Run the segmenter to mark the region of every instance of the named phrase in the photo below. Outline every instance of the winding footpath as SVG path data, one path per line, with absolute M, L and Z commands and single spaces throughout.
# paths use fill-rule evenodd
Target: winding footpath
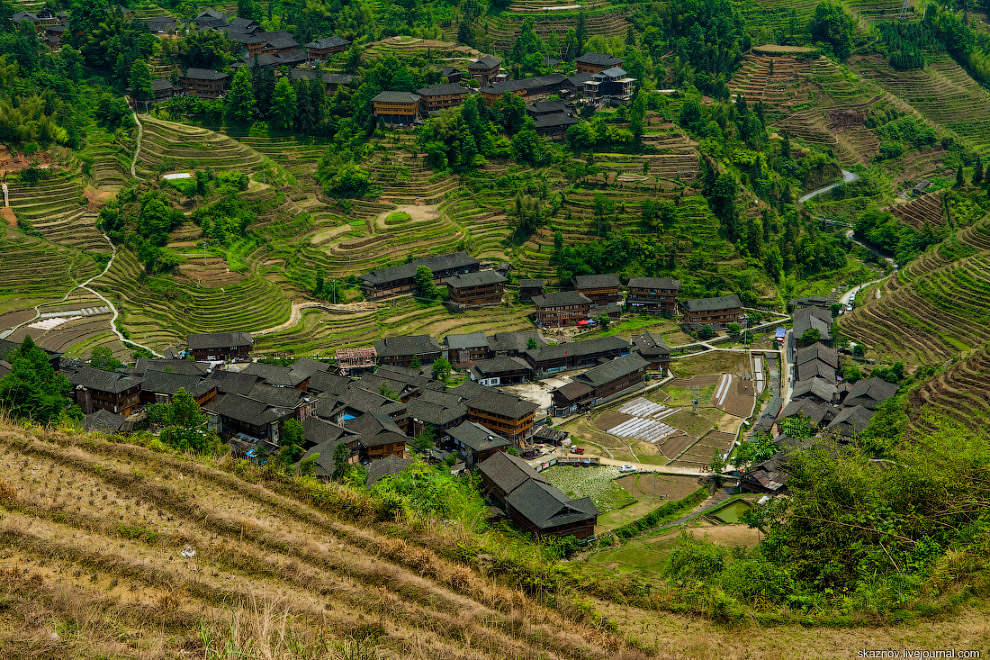
M 138 131 L 137 135 L 135 152 L 130 167 L 130 171 L 133 178 L 140 180 L 143 179 L 136 174 L 136 164 L 140 153 L 143 136 L 143 126 L 138 117 L 135 111 L 132 110 L 132 114 Z
M 860 177 L 855 173 L 845 170 L 841 170 L 843 179 L 843 181 L 834 183 L 815 190 L 798 198 L 798 203 L 802 204 L 815 197 L 831 190 L 846 183 L 850 183 L 859 179 Z
M 104 276 L 111 268 L 117 255 L 117 249 L 104 231 L 100 229 L 101 234 L 111 248 L 111 256 L 102 272 L 71 288 L 58 303 L 65 302 L 72 293 L 78 289 L 82 289 L 90 293 L 105 303 L 112 313 L 110 321 L 110 328 L 113 333 L 124 346 L 129 345 L 146 350 L 156 357 L 163 358 L 162 354 L 147 346 L 138 343 L 126 338 L 117 327 L 116 322 L 119 317 L 119 311 L 112 301 L 90 286 L 96 280 Z M 35 316 L 1 333 L 0 338 L 6 338 L 19 329 L 36 321 L 40 318 L 40 307 L 45 305 L 52 304 L 49 300 L 34 306 Z M 143 135 L 142 128 L 136 114 L 132 112 L 138 127 L 137 144 L 134 159 L 131 165 L 131 171 L 136 179 L 135 166 L 140 149 Z

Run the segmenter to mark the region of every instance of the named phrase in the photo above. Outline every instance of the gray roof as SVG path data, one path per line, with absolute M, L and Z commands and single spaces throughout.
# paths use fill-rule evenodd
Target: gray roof
M 205 379 L 198 375 L 189 375 L 159 371 L 147 371 L 141 382 L 141 391 L 172 396 L 176 394 L 180 388 L 195 397 L 204 395 L 217 387 L 217 382 Z
M 256 35 L 274 48 L 280 50 L 288 48 L 298 48 L 299 44 L 295 39 L 294 35 L 284 30 L 269 32 L 260 32 Z
M 794 362 L 799 366 L 813 360 L 821 361 L 830 366 L 834 369 L 838 369 L 838 354 L 836 349 L 828 347 L 819 342 L 810 346 L 799 349 L 795 354 L 795 358 Z
M 366 448 L 370 448 L 390 444 L 405 443 L 407 439 L 393 420 L 384 414 L 369 412 L 347 422 L 347 428 L 351 429 L 360 434 L 360 444 Z
M 289 412 L 278 410 L 261 401 L 237 394 L 228 394 L 222 398 L 206 407 L 210 410 L 224 417 L 254 426 L 261 427 L 288 416 Z
M 792 398 L 797 398 L 807 396 L 815 396 L 826 402 L 833 402 L 837 392 L 837 388 L 834 382 L 830 382 L 820 377 L 814 377 L 807 380 L 797 382 L 792 391 Z
M 313 41 L 306 44 L 306 48 L 321 49 L 327 49 L 350 45 L 351 41 L 338 36 L 332 36 Z
M 503 452 L 497 452 L 479 464 L 480 473 L 499 487 L 504 493 L 510 493 L 523 484 L 531 480 L 546 483 L 546 479 L 539 474 L 522 459 Z
M 540 529 L 548 529 L 564 525 L 596 519 L 600 513 L 588 497 L 574 501 L 560 490 L 545 482 L 530 479 L 507 496 L 506 503 L 518 512 L 530 522 Z
M 807 399 L 797 399 L 790 402 L 781 412 L 780 418 L 784 419 L 799 415 L 803 415 L 817 425 L 821 425 L 831 411 L 829 406 L 823 405 Z
M 254 375 L 224 370 L 215 370 L 208 375 L 208 380 L 216 383 L 220 393 L 227 394 L 236 394 L 247 395 L 260 382 L 260 378 Z
M 386 477 L 395 475 L 404 471 L 413 463 L 413 459 L 407 459 L 395 457 L 391 455 L 383 459 L 375 461 L 367 466 L 368 479 L 366 484 L 368 488 L 375 486 L 379 481 Z
M 509 441 L 483 426 L 474 422 L 466 421 L 455 427 L 447 429 L 446 433 L 451 437 L 476 452 L 482 452 L 512 445 Z
M 640 288 L 674 290 L 679 290 L 682 286 L 681 282 L 675 279 L 663 277 L 634 277 L 629 280 L 628 285 L 631 288 Z
M 802 381 L 814 378 L 822 378 L 830 382 L 835 382 L 836 378 L 836 372 L 835 368 L 821 360 L 817 360 L 808 361 L 797 366 L 797 380 Z
M 294 388 L 302 383 L 308 378 L 310 374 L 297 372 L 290 366 L 277 365 L 253 362 L 247 365 L 240 373 L 256 376 L 262 379 L 270 385 Z
M 444 281 L 448 288 L 454 289 L 494 284 L 503 283 L 507 281 L 505 277 L 493 270 L 483 270 L 473 273 L 461 274 L 447 278 Z
M 801 308 L 795 311 L 793 315 L 793 334 L 798 340 L 808 329 L 817 329 L 822 339 L 828 340 L 831 336 L 832 316 L 830 311 L 826 309 L 812 306 Z
M 629 343 L 624 339 L 618 336 L 608 336 L 582 341 L 559 344 L 526 351 L 526 355 L 538 362 L 563 358 L 568 356 L 573 357 L 581 357 L 599 354 L 605 354 L 617 351 L 629 351 Z
M 519 279 L 519 288 L 543 288 L 546 282 L 542 279 Z
M 570 108 L 566 102 L 558 100 L 554 101 L 538 101 L 526 106 L 527 111 L 532 115 L 553 114 L 562 113 L 566 114 L 570 112 Z
M 126 422 L 124 417 L 103 409 L 100 409 L 82 418 L 82 426 L 85 432 L 96 432 L 109 434 L 118 432 L 125 426 Z
M 502 60 L 496 57 L 488 55 L 480 58 L 468 66 L 468 71 L 474 71 L 479 70 L 483 71 L 494 68 L 502 64 Z
M 588 51 L 575 59 L 575 63 L 588 64 L 608 67 L 621 64 L 624 59 L 606 54 Z
M 217 348 L 225 349 L 230 347 L 253 346 L 253 340 L 250 333 L 242 332 L 228 332 L 226 333 L 192 334 L 187 335 L 187 345 L 190 350 L 207 350 Z
M 549 114 L 541 114 L 534 117 L 534 124 L 537 129 L 542 128 L 561 126 L 570 126 L 578 123 L 578 119 L 566 113 L 551 113 Z
M 743 480 L 753 482 L 768 490 L 776 492 L 784 488 L 790 477 L 787 467 L 791 459 L 787 454 L 777 454 L 768 460 L 747 470 L 743 475 Z
M 628 75 L 626 71 L 620 67 L 614 66 L 595 74 L 595 77 L 603 77 L 613 79 L 625 78 Z
M 464 417 L 468 411 L 464 403 L 456 403 L 452 406 L 428 400 L 421 397 L 413 397 L 406 404 L 409 414 L 420 421 L 440 427 L 444 426 Z
M 539 408 L 537 404 L 502 392 L 496 389 L 484 387 L 482 392 L 469 398 L 467 402 L 467 407 L 508 417 L 512 419 L 518 419 L 534 412 Z
M 648 366 L 648 362 L 636 352 L 616 358 L 606 363 L 593 368 L 575 377 L 574 380 L 586 383 L 593 387 L 599 387 L 638 371 L 645 370 Z
M 444 345 L 449 349 L 489 348 L 489 342 L 483 331 L 478 332 L 447 335 L 444 339 Z
M 441 347 L 431 335 L 412 335 L 408 336 L 400 336 L 386 337 L 373 343 L 379 357 L 401 357 L 427 354 L 441 351 Z
M 827 427 L 847 437 L 860 433 L 867 427 L 875 412 L 862 405 L 852 406 L 841 410 Z
M 410 92 L 394 91 L 382 91 L 371 100 L 388 103 L 418 103 L 420 99 L 418 95 Z
M 662 336 L 649 331 L 646 331 L 633 338 L 634 349 L 646 358 L 655 357 L 669 357 L 671 353 L 670 349 L 666 344 Z
M 518 357 L 499 356 L 494 358 L 478 361 L 474 368 L 480 375 L 494 375 L 502 373 L 515 372 L 522 370 L 529 372 L 530 368 L 529 364 L 524 360 Z
M 538 346 L 546 346 L 547 343 L 537 330 L 531 330 L 529 331 L 520 331 L 496 333 L 488 338 L 490 347 L 496 352 L 522 352 L 526 350 L 530 339 L 534 340 Z
M 472 90 L 457 83 L 442 83 L 427 86 L 417 89 L 416 93 L 422 97 L 441 96 L 466 95 L 472 92 Z
M 259 383 L 255 385 L 247 396 L 271 406 L 287 409 L 295 409 L 312 396 L 292 387 L 278 387 L 263 383 Z
M 205 80 L 211 81 L 224 80 L 228 78 L 227 74 L 215 70 L 198 68 L 191 68 L 187 69 L 184 77 L 188 79 Z
M 412 261 L 408 263 L 378 270 L 359 276 L 366 284 L 379 285 L 400 280 L 414 278 L 418 266 L 427 266 L 433 272 L 473 267 L 481 263 L 464 252 L 458 252 L 444 255 L 438 255 Z
M 175 87 L 170 80 L 164 78 L 160 78 L 152 81 L 152 87 L 153 91 L 174 90 Z
M 887 382 L 877 377 L 861 380 L 851 386 L 843 402 L 844 406 L 864 405 L 870 408 L 874 408 L 884 401 L 897 393 L 898 385 Z
M 313 374 L 308 385 L 308 390 L 312 391 L 339 394 L 346 390 L 352 379 L 348 377 L 329 372 L 318 372 Z
M 174 18 L 166 16 L 148 18 L 145 22 L 149 30 L 153 32 L 163 32 L 168 31 L 175 27 L 176 21 Z
M 738 295 L 732 293 L 732 295 L 716 297 L 686 300 L 683 305 L 686 309 L 693 312 L 712 311 L 737 308 L 741 308 L 741 302 Z
M 141 358 L 136 360 L 136 365 L 133 371 L 137 375 L 143 375 L 149 371 L 167 371 L 188 375 L 206 376 L 209 372 L 208 364 L 192 360 L 176 359 L 151 359 Z
M 592 301 L 585 295 L 577 291 L 564 291 L 560 292 L 547 293 L 532 297 L 533 304 L 540 308 L 544 308 L 573 305 L 590 305 Z
M 491 94 L 501 95 L 507 92 L 514 93 L 525 90 L 543 87 L 551 87 L 561 85 L 566 79 L 562 74 L 551 74 L 549 75 L 541 76 L 519 80 L 507 80 L 495 83 L 488 87 L 483 88 L 481 91 Z
M 117 372 L 106 371 L 88 366 L 84 366 L 77 371 L 68 375 L 68 380 L 72 385 L 85 387 L 86 389 L 117 394 L 133 389 L 141 384 L 141 379 Z

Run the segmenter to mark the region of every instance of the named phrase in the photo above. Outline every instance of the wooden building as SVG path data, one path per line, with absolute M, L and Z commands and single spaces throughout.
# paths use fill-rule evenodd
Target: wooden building
M 403 430 L 396 422 L 386 415 L 373 413 L 366 413 L 356 418 L 346 422 L 345 427 L 359 434 L 359 441 L 362 460 L 371 461 L 381 460 L 389 456 L 404 458 L 407 439 Z
M 574 289 L 590 299 L 594 306 L 605 306 L 622 302 L 621 284 L 618 275 L 614 273 L 609 274 L 589 275 L 578 275 L 573 278 L 572 282 Z
M 489 341 L 482 331 L 472 333 L 452 334 L 446 336 L 443 343 L 446 357 L 451 364 L 460 368 L 470 367 L 480 360 L 488 359 L 494 355 L 490 346 Z
M 471 468 L 498 452 L 504 452 L 512 443 L 478 423 L 465 421 L 458 425 L 446 430 L 446 434 L 453 442 L 457 449 L 458 453 L 467 467 Z
M 253 340 L 250 333 L 240 332 L 230 332 L 226 333 L 192 334 L 187 336 L 187 344 L 188 350 L 196 360 L 211 361 L 230 361 L 236 359 L 246 359 L 250 357 L 250 352 L 253 346 Z
M 426 335 L 414 335 L 412 336 L 400 336 L 386 337 L 375 342 L 374 345 L 380 365 L 390 365 L 404 367 L 409 367 L 416 361 L 425 366 L 431 364 L 442 356 L 443 352 L 440 346 L 433 337 Z
M 613 67 L 592 75 L 592 78 L 584 83 L 584 97 L 590 100 L 602 100 L 611 99 L 621 101 L 628 101 L 631 97 L 635 80 L 619 67 Z
M 224 95 L 229 77 L 225 74 L 214 70 L 197 68 L 189 68 L 179 81 L 186 93 L 206 99 L 218 99 Z
M 405 127 L 412 126 L 419 117 L 420 99 L 419 95 L 407 92 L 391 91 L 384 91 L 372 98 L 375 116 L 389 127 Z
M 441 255 L 415 260 L 408 263 L 378 270 L 360 276 L 362 293 L 370 300 L 411 293 L 416 290 L 415 275 L 419 266 L 427 266 L 433 274 L 435 283 L 441 284 L 448 278 L 458 275 L 477 272 L 480 270 L 480 262 L 462 251 L 454 254 Z
M 157 403 L 170 403 L 177 392 L 182 389 L 192 396 L 198 405 L 203 406 L 209 405 L 216 400 L 218 392 L 217 382 L 195 375 L 189 375 L 153 370 L 148 370 L 141 380 L 140 389 L 141 401 L 146 404 Z
M 572 378 L 571 382 L 553 391 L 552 396 L 555 414 L 562 415 L 569 414 L 602 399 L 627 389 L 643 382 L 649 363 L 636 352 L 612 360 L 589 370 Z
M 542 375 L 587 367 L 598 363 L 602 360 L 612 359 L 630 353 L 630 346 L 627 340 L 617 336 L 610 336 L 575 342 L 558 344 L 524 351 L 523 357 L 537 375 Z
M 521 302 L 531 301 L 536 296 L 542 295 L 545 284 L 544 280 L 540 279 L 521 279 L 519 282 L 519 291 L 518 300 Z
M 499 58 L 492 56 L 485 56 L 468 65 L 468 75 L 477 80 L 480 86 L 488 86 L 495 78 L 499 74 L 502 62 Z
M 563 113 L 557 113 L 553 114 L 544 114 L 534 117 L 534 121 L 537 134 L 545 138 L 553 140 L 560 140 L 565 138 L 567 129 L 578 123 L 578 119 L 569 114 Z
M 498 386 L 528 382 L 532 372 L 528 363 L 523 359 L 519 357 L 498 356 L 493 358 L 479 361 L 471 368 L 470 375 L 472 380 L 486 386 Z
M 449 294 L 449 302 L 455 307 L 459 309 L 497 305 L 501 304 L 507 279 L 493 270 L 486 270 L 473 273 L 458 275 L 445 279 Z
M 337 369 L 340 374 L 346 376 L 356 375 L 361 373 L 373 371 L 377 363 L 377 355 L 374 347 L 355 347 L 347 348 L 337 349 L 335 354 L 337 361 Z
M 256 32 L 255 36 L 262 40 L 261 54 L 277 54 L 279 55 L 299 50 L 300 46 L 293 35 L 286 31 L 281 30 L 269 32 Z
M 536 307 L 536 320 L 538 326 L 552 328 L 572 326 L 588 319 L 590 309 L 593 301 L 579 291 L 568 291 L 540 295 L 533 298 L 533 302 Z
M 491 388 L 486 388 L 482 391 L 468 399 L 465 404 L 467 408 L 467 420 L 478 423 L 511 441 L 519 443 L 532 435 L 536 410 L 540 407 L 536 404 Z
M 177 95 L 179 91 L 171 81 L 165 78 L 160 78 L 152 81 L 152 89 L 154 96 L 154 102 L 156 103 L 168 100 Z
M 828 346 L 832 343 L 831 333 L 833 318 L 831 311 L 823 307 L 812 306 L 808 307 L 800 307 L 793 312 L 793 321 L 792 334 L 798 346 L 806 346 L 802 338 L 808 330 L 818 330 L 818 339 L 813 342 L 809 342 L 808 345 L 820 342 Z
M 637 336 L 633 337 L 633 351 L 637 353 L 647 361 L 651 370 L 657 370 L 662 371 L 665 375 L 668 370 L 671 362 L 671 353 L 670 349 L 666 344 L 662 336 L 648 331 L 646 331 Z
M 627 310 L 633 312 L 673 316 L 677 309 L 677 296 L 682 286 L 680 280 L 662 277 L 632 277 L 628 284 L 629 291 L 626 301 Z
M 428 114 L 433 114 L 449 108 L 460 106 L 471 92 L 470 89 L 457 83 L 444 83 L 424 87 L 417 90 L 416 94 L 420 96 L 423 110 Z
M 702 325 L 710 325 L 719 329 L 726 329 L 729 323 L 739 322 L 741 314 L 741 303 L 738 295 L 734 294 L 726 296 L 686 300 L 681 306 L 684 317 L 684 322 Z
M 615 67 L 621 66 L 624 60 L 621 58 L 601 53 L 589 51 L 575 59 L 578 74 L 594 74 Z
M 344 51 L 351 45 L 350 41 L 341 37 L 334 36 L 321 39 L 305 44 L 309 60 L 324 60 L 330 55 Z
M 487 105 L 492 105 L 508 93 L 517 95 L 529 100 L 541 99 L 559 93 L 564 85 L 566 78 L 560 74 L 552 74 L 518 80 L 508 80 L 497 82 L 481 88 L 480 92 Z
M 74 399 L 84 414 L 89 414 L 97 410 L 104 410 L 127 418 L 140 406 L 141 392 L 141 379 L 128 375 L 85 366 L 67 375 L 69 381 L 74 387 Z

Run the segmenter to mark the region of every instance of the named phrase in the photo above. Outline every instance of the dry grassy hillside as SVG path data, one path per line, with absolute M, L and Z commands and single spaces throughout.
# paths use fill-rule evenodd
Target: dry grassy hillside
M 375 531 L 366 501 L 345 490 L 324 498 L 319 508 L 211 466 L 133 446 L 109 443 L 95 436 L 34 432 L 7 426 L 0 428 L 0 653 L 3 658 L 476 658 L 642 658 L 614 636 L 585 627 L 463 566 L 453 564 L 423 548 Z M 184 546 L 195 549 L 195 557 L 183 557 Z

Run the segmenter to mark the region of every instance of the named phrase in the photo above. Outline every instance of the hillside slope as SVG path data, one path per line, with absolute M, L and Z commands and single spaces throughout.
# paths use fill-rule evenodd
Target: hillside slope
M 212 467 L 130 445 L 111 444 L 95 436 L 34 432 L 5 426 L 0 431 L 0 546 L 0 656 L 46 658 L 173 658 L 177 657 L 350 658 L 641 658 L 613 636 L 595 632 L 463 566 L 455 565 L 424 549 L 374 531 L 374 524 L 356 525 L 326 511 L 351 512 L 353 521 L 362 517 L 368 502 L 343 489 L 323 501 L 322 510 Z M 185 545 L 196 551 L 192 558 L 183 556 Z

